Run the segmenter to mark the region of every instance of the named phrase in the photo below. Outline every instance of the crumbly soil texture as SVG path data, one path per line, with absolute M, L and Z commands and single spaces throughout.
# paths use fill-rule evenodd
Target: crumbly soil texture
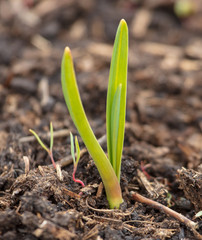
M 201 239 L 202 179 L 202 26 L 202 8 L 200 0 L 190 1 L 189 11 L 184 15 L 176 8 L 178 1 L 151 0 L 137 1 L 59 0 L 17 0 L 13 1 L 1 0 L 0 5 L 0 240 L 28 240 L 45 239 L 49 240 L 90 239 L 125 239 L 129 240 L 150 239 Z M 129 25 L 130 45 L 129 51 L 127 109 L 125 135 L 120 182 L 124 201 L 119 210 L 110 210 L 102 182 L 94 163 L 87 151 L 83 151 L 75 177 L 84 182 L 85 188 L 72 180 L 73 166 L 71 156 L 69 131 L 78 136 L 81 149 L 85 147 L 72 122 L 63 98 L 60 80 L 60 66 L 64 47 L 68 45 L 72 50 L 79 89 L 86 113 L 96 137 L 100 138 L 106 134 L 105 116 L 108 78 L 113 42 L 118 24 L 123 17 Z M 197 224 L 195 229 L 151 205 L 135 201 L 130 192 L 136 192 L 147 198 L 164 205 L 181 214 Z M 34 129 L 48 146 L 50 141 L 48 133 L 51 120 L 54 128 L 54 139 L 53 154 L 55 161 L 61 165 L 61 170 L 55 171 L 48 156 L 28 130 Z M 107 147 L 105 139 L 101 144 L 106 153 Z

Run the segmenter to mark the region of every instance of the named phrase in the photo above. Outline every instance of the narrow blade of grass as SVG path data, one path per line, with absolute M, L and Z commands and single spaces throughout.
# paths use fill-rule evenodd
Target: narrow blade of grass
M 107 140 L 108 154 L 110 161 L 112 164 L 117 162 L 117 165 L 120 165 L 122 155 L 124 136 L 125 122 L 126 102 L 127 80 L 128 53 L 128 29 L 125 20 L 121 20 L 118 28 L 114 44 L 113 52 L 110 69 L 108 88 L 107 99 L 107 110 L 106 114 L 107 124 L 106 122 L 107 128 Z M 120 111 L 119 115 L 119 119 L 118 134 L 115 136 L 119 138 L 115 140 L 112 131 L 112 119 L 114 119 L 112 112 L 114 97 L 118 87 L 120 84 L 122 85 L 121 92 Z M 113 148 L 117 149 L 116 150 L 116 154 L 113 154 Z M 120 173 L 117 173 L 117 177 L 120 178 Z M 116 146 L 114 146 L 113 142 L 116 142 Z M 114 155 L 117 159 L 112 159 Z M 113 166 L 116 171 L 117 167 Z M 117 168 L 120 169 L 120 167 Z
M 76 161 L 76 166 L 78 164 L 80 157 L 80 149 L 77 137 L 75 137 L 75 141 L 76 151 L 77 156 Z
M 70 131 L 70 135 L 71 149 L 71 153 L 73 160 L 74 166 L 76 162 L 75 160 L 75 156 L 74 143 L 73 136 L 71 132 Z
M 39 143 L 42 147 L 42 149 L 43 147 L 45 151 L 46 150 L 49 154 L 49 150 L 45 145 L 37 134 L 36 132 L 31 129 L 28 130 L 36 137 L 36 138 Z

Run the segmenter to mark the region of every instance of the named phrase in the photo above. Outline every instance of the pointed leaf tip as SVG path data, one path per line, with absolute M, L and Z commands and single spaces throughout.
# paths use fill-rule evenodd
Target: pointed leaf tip
M 127 27 L 127 23 L 126 23 L 125 19 L 121 19 L 120 24 L 122 26 L 123 26 Z
M 120 23 L 125 24 L 126 24 L 126 23 L 125 19 L 121 19 Z
M 70 50 L 70 49 L 67 45 L 65 48 L 65 51 L 69 52 Z
M 69 47 L 65 47 L 64 53 L 70 55 L 71 55 L 71 51 Z

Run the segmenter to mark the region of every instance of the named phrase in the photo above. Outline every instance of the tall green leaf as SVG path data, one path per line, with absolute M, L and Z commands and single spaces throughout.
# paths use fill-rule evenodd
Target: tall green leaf
M 120 203 L 123 201 L 120 186 L 116 175 L 110 163 L 103 150 L 99 144 L 90 126 L 83 108 L 79 93 L 71 54 L 70 50 L 67 46 L 64 52 L 61 69 L 61 78 L 63 94 L 70 114 L 72 119 L 90 154 L 95 162 L 104 184 L 107 196 L 108 201 L 111 208 L 119 208 Z
M 121 119 L 120 120 L 120 116 L 121 108 L 120 110 L 121 104 L 121 98 L 122 84 L 120 84 L 117 88 L 116 93 L 115 93 L 112 105 L 111 120 L 111 135 L 113 140 L 112 143 L 112 162 L 113 160 L 112 166 L 114 166 L 114 169 L 117 176 L 120 172 L 121 158 L 119 162 L 117 160 L 117 155 L 118 151 L 117 150 L 119 142 L 119 127 Z
M 107 121 L 106 126 L 107 124 L 107 141 L 108 153 L 109 159 L 114 169 L 119 180 L 120 180 L 120 170 L 122 154 L 124 138 L 125 123 L 126 103 L 127 79 L 128 55 L 128 30 L 126 22 L 122 19 L 117 30 L 116 36 L 114 44 L 113 52 L 110 69 L 108 88 L 107 99 L 107 106 L 106 117 Z M 115 95 L 121 83 L 121 89 L 119 94 L 120 96 L 119 111 L 119 115 L 117 115 L 116 111 L 113 111 L 114 105 L 113 103 L 117 101 Z M 114 124 L 116 116 L 119 118 L 118 123 Z

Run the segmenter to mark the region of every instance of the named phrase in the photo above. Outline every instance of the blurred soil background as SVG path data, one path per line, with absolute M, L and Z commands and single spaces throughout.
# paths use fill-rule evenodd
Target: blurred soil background
M 74 239 L 128 239 L 199 239 L 200 225 L 196 232 L 177 220 L 154 208 L 134 201 L 130 196 L 130 191 L 136 191 L 149 198 L 168 206 L 192 220 L 200 223 L 200 217 L 195 216 L 202 208 L 202 5 L 200 0 L 155 0 L 100 1 L 96 0 L 0 0 L 0 239 L 34 239 L 57 239 L 61 240 Z M 86 152 L 82 157 L 79 164 L 77 175 L 87 186 L 83 189 L 71 180 L 72 168 L 70 150 L 69 132 L 77 133 L 69 115 L 63 98 L 60 80 L 60 66 L 64 48 L 68 45 L 72 49 L 78 83 L 85 111 L 98 139 L 105 134 L 105 109 L 109 69 L 113 43 L 117 27 L 122 17 L 128 22 L 130 38 L 127 107 L 125 142 L 123 156 L 121 183 L 124 201 L 121 211 L 107 212 L 108 205 L 99 175 L 90 156 Z M 48 134 L 50 121 L 52 121 L 55 133 L 53 153 L 56 161 L 60 161 L 62 168 L 62 178 L 58 177 L 47 154 L 29 133 L 31 127 L 49 144 Z M 80 147 L 84 147 L 80 137 Z M 106 142 L 103 146 L 106 152 Z

